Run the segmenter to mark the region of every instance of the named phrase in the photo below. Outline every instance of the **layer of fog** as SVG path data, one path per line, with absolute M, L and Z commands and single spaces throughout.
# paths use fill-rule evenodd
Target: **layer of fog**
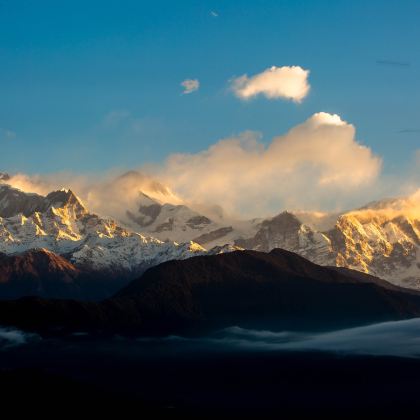
M 17 329 L 11 328 L 6 328 L 0 327 L 0 350 L 24 345 L 33 342 L 37 341 L 41 338 L 36 334 L 24 332 Z
M 100 339 L 103 344 L 111 348 L 130 349 L 137 348 L 139 355 L 157 351 L 163 354 L 180 354 L 186 352 L 235 352 L 239 351 L 266 352 L 304 352 L 311 351 L 328 352 L 345 355 L 392 356 L 410 358 L 420 358 L 420 318 L 407 320 L 387 322 L 352 328 L 338 330 L 329 332 L 313 333 L 286 331 L 275 332 L 264 330 L 253 330 L 236 327 L 227 328 L 203 337 L 194 338 L 175 336 L 160 338 L 150 338 L 146 337 L 135 339 L 117 336 L 110 340 Z M 42 345 L 43 341 L 38 335 L 21 331 L 13 328 L 0 328 L 0 350 L 4 350 L 33 343 L 38 343 Z M 84 343 L 89 346 L 96 342 L 96 338 L 86 333 L 78 333 L 63 339 L 63 343 L 73 342 L 82 348 Z M 59 343 L 62 339 L 57 339 L 55 343 Z
M 186 338 L 173 336 L 163 339 L 167 343 L 177 343 L 185 348 L 189 346 L 218 351 L 236 351 L 240 350 L 247 351 L 318 351 L 354 355 L 392 356 L 416 358 L 420 358 L 420 318 L 407 320 L 388 322 L 353 328 L 321 333 L 307 333 L 287 331 L 279 332 L 251 330 L 238 327 L 233 327 L 225 329 L 205 338 Z

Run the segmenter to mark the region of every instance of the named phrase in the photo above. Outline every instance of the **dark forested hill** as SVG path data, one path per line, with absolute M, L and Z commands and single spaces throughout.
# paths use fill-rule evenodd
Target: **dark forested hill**
M 198 332 L 235 325 L 250 328 L 260 328 L 273 330 L 290 329 L 325 329 L 358 325 L 381 321 L 401 319 L 420 316 L 420 293 L 403 289 L 371 276 L 353 275 L 351 271 L 319 266 L 293 253 L 277 249 L 267 253 L 252 251 L 241 251 L 211 256 L 201 256 L 179 261 L 169 261 L 147 270 L 140 278 L 132 282 L 111 299 L 97 303 L 31 298 L 0 302 L 0 325 L 12 325 L 33 330 L 90 330 L 150 334 L 162 334 L 178 332 Z

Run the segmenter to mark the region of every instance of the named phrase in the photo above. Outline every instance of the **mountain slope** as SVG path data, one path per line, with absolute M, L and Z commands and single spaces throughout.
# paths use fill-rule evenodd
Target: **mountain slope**
M 208 248 L 216 246 L 222 246 L 228 243 L 233 243 L 233 239 L 240 236 L 240 230 L 230 225 L 228 221 L 218 220 L 217 222 L 183 204 L 174 204 L 167 202 L 161 202 L 149 196 L 143 192 L 139 191 L 135 209 L 127 210 L 124 218 L 121 219 L 122 223 L 132 229 L 152 236 L 165 241 L 172 241 L 181 242 L 192 241 Z M 247 227 L 247 233 L 251 230 Z
M 163 242 L 155 238 L 142 235 L 119 226 L 111 219 L 105 219 L 88 211 L 78 197 L 70 190 L 61 190 L 52 192 L 45 197 L 37 194 L 26 193 L 4 184 L 0 184 L 0 252 L 9 255 L 17 255 L 33 249 L 44 249 L 65 258 L 70 263 L 83 272 L 99 273 L 106 278 L 119 276 L 127 281 L 142 273 L 147 268 L 167 260 L 187 258 L 198 253 L 204 253 L 205 249 L 193 242 L 181 244 L 170 242 Z M 0 263 L 0 274 L 8 267 L 4 259 Z M 8 296 L 5 285 L 0 292 L 0 297 Z M 67 297 L 71 296 L 59 294 L 54 297 Z M 26 276 L 19 270 L 22 279 Z M 40 293 L 41 296 L 51 296 L 47 294 Z M 11 287 L 10 282 L 6 283 Z
M 196 257 L 185 261 L 170 261 L 148 270 L 143 276 L 118 293 L 117 298 L 136 298 L 148 320 L 155 318 L 158 326 L 195 322 L 212 325 L 240 325 L 249 328 L 261 328 L 276 329 L 299 325 L 303 327 L 324 326 L 345 323 L 363 323 L 368 319 L 378 321 L 411 314 L 420 314 L 420 294 L 406 291 L 374 277 L 358 277 L 314 264 L 296 254 L 276 249 L 267 254 L 251 251 L 234 252 L 217 256 Z
M 127 224 L 132 228 L 138 231 L 144 232 L 163 240 L 173 240 L 174 237 L 178 241 L 188 241 L 204 232 L 214 229 L 218 226 L 207 217 L 196 212 L 184 205 L 175 205 L 168 203 L 161 204 L 156 200 L 154 200 L 142 192 L 139 192 L 138 207 L 136 212 L 127 210 L 126 214 L 127 218 Z
M 404 287 L 420 289 L 420 216 L 418 199 L 408 198 L 387 199 L 370 203 L 362 208 L 340 214 L 312 212 L 283 212 L 271 218 L 242 221 L 225 219 L 222 211 L 214 213 L 214 220 L 187 206 L 166 186 L 143 174 L 131 171 L 104 186 L 100 193 L 101 200 L 110 200 L 120 224 L 109 218 L 104 218 L 90 212 L 71 190 L 54 191 L 45 197 L 16 190 L 6 184 L 10 179 L 6 173 L 0 175 L 0 253 L 13 254 L 36 248 L 44 248 L 64 257 L 83 271 L 108 272 L 133 279 L 149 267 L 171 259 L 180 259 L 207 252 L 203 247 L 213 253 L 241 248 L 268 252 L 275 248 L 282 248 L 296 253 L 318 264 L 350 268 L 377 276 Z
M 249 236 L 255 232 L 254 223 L 250 221 L 239 221 L 234 219 L 226 218 L 220 206 L 211 206 L 204 209 L 192 207 L 179 197 L 167 186 L 146 174 L 136 171 L 130 171 L 110 181 L 105 190 L 101 190 L 101 197 L 113 200 L 113 196 L 117 196 L 119 201 L 106 206 L 114 218 L 129 229 L 157 238 L 163 241 L 187 242 L 192 241 L 198 243 L 208 249 L 218 246 L 222 246 L 228 243 L 233 244 L 234 240 L 243 235 Z
M 98 331 L 114 333 L 151 334 L 198 333 L 235 325 L 242 327 L 273 330 L 296 329 L 315 330 L 358 325 L 420 316 L 420 293 L 399 288 L 372 276 L 354 275 L 314 264 L 295 254 L 282 250 L 274 250 L 268 254 L 254 251 L 245 251 L 209 256 L 200 256 L 178 261 L 168 261 L 150 269 L 111 299 L 98 303 L 55 300 L 27 299 L 0 302 L 0 324 L 44 332 Z
M 5 254 L 0 254 L 0 296 L 3 298 L 15 298 L 25 295 L 41 295 L 47 297 L 51 297 L 63 295 L 77 297 L 79 297 L 79 287 L 77 283 L 81 273 L 76 267 L 63 258 L 44 249 L 38 250 L 31 250 L 19 255 L 9 256 Z
M 242 248 L 268 252 L 272 249 L 280 247 L 297 253 L 319 264 L 351 268 L 383 278 L 405 287 L 420 289 L 420 226 L 419 199 L 414 196 L 404 198 L 393 198 L 372 202 L 358 209 L 340 213 L 330 213 L 295 211 L 285 211 L 271 218 L 245 221 L 226 220 L 222 217 L 212 220 L 185 206 L 171 203 L 172 195 L 159 196 L 162 200 L 140 193 L 135 210 L 127 212 L 136 229 L 160 238 L 178 241 L 192 240 L 209 249 L 226 244 L 236 245 Z
M 107 271 L 86 271 L 76 266 L 62 256 L 56 254 L 46 249 L 32 249 L 21 253 L 12 255 L 0 253 L 0 299 L 14 299 L 26 296 L 41 296 L 45 298 L 61 298 L 87 300 L 100 300 L 112 296 L 115 292 L 128 283 L 131 279 L 129 275 L 122 273 L 117 274 Z
M 362 209 L 337 215 L 333 223 L 329 220 L 330 226 L 324 223 L 323 230 L 318 230 L 314 221 L 304 222 L 309 216 L 296 213 L 284 212 L 270 219 L 265 220 L 259 225 L 258 230 L 254 236 L 248 238 L 236 239 L 235 244 L 243 248 L 263 251 L 267 252 L 278 247 L 295 252 L 318 264 L 350 268 L 386 279 L 395 284 L 416 289 L 420 289 L 420 215 L 404 207 L 398 211 L 396 207 L 398 200 L 386 200 L 382 202 L 376 202 Z
M 393 198 L 372 202 L 358 209 L 340 213 L 329 213 L 294 211 L 285 211 L 271 218 L 245 221 L 217 219 L 216 223 L 185 206 L 163 203 L 146 196 L 139 200 L 138 207 L 134 213 L 130 213 L 131 219 L 140 222 L 135 228 L 163 239 L 169 238 L 175 241 L 193 240 L 208 249 L 226 244 L 236 245 L 242 248 L 267 252 L 278 247 L 293 251 L 319 264 L 351 268 L 383 278 L 405 287 L 420 289 L 420 207 L 419 200 L 415 195 L 407 198 Z M 166 195 L 165 200 L 171 199 Z

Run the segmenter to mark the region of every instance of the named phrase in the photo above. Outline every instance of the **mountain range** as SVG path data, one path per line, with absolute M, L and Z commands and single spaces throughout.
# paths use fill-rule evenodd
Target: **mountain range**
M 272 217 L 262 217 L 249 220 L 239 220 L 226 217 L 222 212 L 204 213 L 183 204 L 169 202 L 174 197 L 169 188 L 165 187 L 166 196 L 158 195 L 152 190 L 139 192 L 133 205 L 120 220 L 123 225 L 157 238 L 179 242 L 192 241 L 207 249 L 228 244 L 241 248 L 268 252 L 276 247 L 295 252 L 318 264 L 350 268 L 377 276 L 404 287 L 420 289 L 420 216 L 418 200 L 403 197 L 372 202 L 362 207 L 342 212 L 317 212 L 285 210 Z M 159 183 L 158 194 L 163 190 Z
M 115 291 L 122 285 L 125 279 L 131 279 L 140 274 L 149 267 L 171 259 L 182 259 L 206 251 L 200 245 L 191 242 L 182 244 L 162 241 L 130 231 L 118 225 L 114 220 L 101 217 L 88 211 L 77 196 L 70 190 L 61 190 L 52 192 L 46 196 L 24 192 L 3 183 L 0 187 L 0 291 L 3 297 L 14 297 L 33 293 L 49 297 L 74 296 L 75 290 L 85 284 L 90 289 L 86 279 L 100 276 L 103 280 L 118 279 L 114 287 L 110 287 L 109 281 L 97 290 L 98 297 L 104 297 L 103 293 L 111 289 Z M 45 282 L 54 277 L 61 279 L 57 282 L 62 286 L 46 287 Z M 76 297 L 83 297 L 85 292 L 80 292 Z M 81 279 L 76 287 L 75 278 Z
M 273 217 L 248 220 L 237 220 L 218 214 L 197 210 L 182 202 L 164 185 L 147 178 L 147 190 L 136 187 L 139 177 L 144 187 L 144 177 L 132 171 L 117 179 L 116 188 L 124 187 L 128 178 L 135 197 L 125 210 L 117 212 L 114 217 L 105 217 L 91 212 L 71 189 L 55 190 L 44 196 L 19 190 L 10 185 L 11 176 L 1 173 L 0 181 L 0 297 L 13 298 L 32 294 L 45 297 L 99 299 L 108 297 L 149 268 L 165 261 L 184 259 L 195 255 L 214 254 L 243 249 L 267 252 L 279 248 L 294 252 L 317 264 L 349 268 L 373 275 L 407 288 L 420 289 L 420 217 L 416 211 L 416 203 L 406 198 L 381 200 L 351 211 L 335 213 L 284 211 Z

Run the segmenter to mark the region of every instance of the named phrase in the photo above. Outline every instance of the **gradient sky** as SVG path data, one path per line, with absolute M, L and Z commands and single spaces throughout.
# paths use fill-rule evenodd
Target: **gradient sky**
M 0 169 L 12 172 L 46 173 L 64 170 L 86 172 L 102 171 L 117 167 L 130 168 L 149 162 L 159 162 L 173 152 L 197 152 L 223 138 L 248 130 L 261 131 L 265 143 L 321 110 L 336 114 L 357 127 L 357 139 L 384 158 L 384 174 L 402 174 L 412 162 L 415 150 L 420 149 L 420 1 L 267 1 L 88 1 L 0 0 Z M 251 75 L 273 66 L 298 65 L 310 70 L 311 94 L 301 103 L 260 98 L 245 102 L 238 99 L 228 89 L 230 79 L 245 73 Z M 181 81 L 188 78 L 198 78 L 201 85 L 199 90 L 189 95 L 182 95 Z

